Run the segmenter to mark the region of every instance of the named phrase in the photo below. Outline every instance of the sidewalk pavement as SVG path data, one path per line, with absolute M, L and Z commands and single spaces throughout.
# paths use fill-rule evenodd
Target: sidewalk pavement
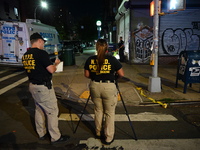
M 177 70 L 176 62 L 172 65 L 158 65 L 158 75 L 161 79 L 161 92 L 153 93 L 148 91 L 149 78 L 152 74 L 152 67 L 148 64 L 134 64 L 122 63 L 125 74 L 124 78 L 118 80 L 119 89 L 124 101 L 128 105 L 132 105 L 136 106 L 145 105 L 157 105 L 155 104 L 162 105 L 165 109 L 169 104 L 172 105 L 178 103 L 191 103 L 200 102 L 200 84 L 196 83 L 192 84 L 192 88 L 188 86 L 186 93 L 183 93 L 183 89 L 184 83 L 180 79 L 178 82 L 178 88 L 175 87 Z M 64 99 L 69 99 L 75 101 L 82 101 L 87 98 L 89 94 L 84 93 L 89 91 L 88 87 L 90 80 L 84 77 L 84 64 L 87 58 L 93 54 L 88 50 L 83 52 L 85 54 L 80 54 L 75 56 L 76 64 L 72 66 L 63 66 L 63 72 L 59 72 L 54 74 L 53 81 L 56 94 L 60 96 Z
M 159 93 L 150 93 L 148 90 L 148 80 L 151 75 L 152 69 L 150 65 L 134 64 L 131 65 L 126 63 L 122 63 L 125 74 L 125 78 L 118 80 L 120 92 L 127 107 L 128 106 L 160 105 L 151 101 L 155 100 L 159 100 L 163 103 L 163 99 L 176 103 L 177 102 L 181 102 L 185 103 L 190 102 L 200 101 L 199 90 L 200 84 L 193 84 L 193 87 L 188 87 L 186 95 L 183 92 L 183 82 L 179 80 L 178 88 L 175 88 L 176 72 L 176 65 L 171 65 L 159 66 L 158 71 L 158 75 L 161 79 L 162 87 L 162 91 Z M 58 147 L 56 146 L 49 145 L 48 141 L 38 142 L 38 138 L 33 126 L 34 110 L 34 104 L 32 100 L 28 100 L 30 95 L 24 95 L 28 89 L 27 90 L 27 84 L 15 90 L 18 90 L 16 97 L 10 96 L 10 93 L 5 93 L 4 97 L 5 99 L 1 105 L 3 109 L 0 111 L 1 115 L 2 130 L 5 130 L 1 136 L 2 145 L 0 146 L 0 149 L 63 149 L 68 149 L 67 145 Z M 82 98 L 84 92 L 89 90 L 88 87 L 90 80 L 84 77 L 83 70 L 84 64 L 86 60 L 92 53 L 88 50 L 83 53 L 85 54 L 76 55 L 76 64 L 72 66 L 64 66 L 63 71 L 54 74 L 53 81 L 56 94 L 62 98 L 76 102 L 85 103 L 88 95 Z M 199 148 L 200 138 L 195 139 L 139 139 L 137 142 L 133 139 L 117 139 L 110 145 L 113 146 L 122 145 L 125 150 L 135 149 L 142 150 L 179 149 L 183 150 L 190 149 L 195 150 Z M 94 145 L 101 147 L 102 145 L 99 141 L 92 136 L 90 139 L 79 141 L 79 144 L 87 144 L 88 147 L 92 147 L 95 149 Z M 66 129 L 66 123 L 60 122 L 60 125 L 65 132 L 68 133 L 68 129 Z M 143 94 L 141 94 L 137 87 L 143 88 L 142 89 Z M 107 149 L 122 149 L 121 147 L 111 148 L 104 148 Z M 80 140 L 73 136 L 72 140 Z M 69 128 L 69 133 L 72 133 L 71 128 Z M 84 133 L 88 133 L 85 131 L 78 135 L 78 136 Z M 17 91 L 10 91 L 11 93 Z M 5 146 L 5 148 L 2 148 L 1 146 Z M 93 103 L 90 100 L 89 103 Z
M 161 79 L 162 91 L 158 93 L 152 93 L 148 91 L 148 80 L 151 75 L 152 71 L 152 67 L 147 64 L 132 64 L 122 63 L 125 74 L 125 78 L 119 79 L 118 83 L 120 92 L 127 107 L 128 106 L 148 106 L 161 105 L 165 108 L 169 105 L 168 102 L 170 102 L 170 105 L 174 104 L 200 102 L 200 98 L 199 94 L 200 90 L 200 84 L 193 84 L 192 87 L 188 87 L 186 94 L 183 93 L 183 89 L 184 83 L 181 81 L 178 82 L 178 86 L 179 87 L 175 88 L 177 65 L 163 65 L 158 67 L 158 75 Z M 77 55 L 75 58 L 76 60 L 76 65 L 70 66 L 64 66 L 64 71 L 54 74 L 53 80 L 54 86 L 57 96 L 60 96 L 61 99 L 65 99 L 81 103 L 85 103 L 89 95 L 88 92 L 89 91 L 88 87 L 90 80 L 84 77 L 84 64 L 86 60 L 91 54 L 89 51 L 84 51 L 84 54 Z M 115 149 L 121 149 L 121 147 L 116 147 L 118 142 L 122 145 L 124 149 L 132 149 L 134 146 L 134 149 L 143 150 L 177 149 L 188 149 L 188 145 L 192 149 L 197 149 L 200 141 L 199 139 L 158 139 L 138 140 L 137 142 L 131 138 L 130 140 L 117 140 L 110 145 L 115 147 Z M 92 137 L 84 141 L 80 141 L 79 145 L 80 144 L 86 144 L 90 149 L 99 148 L 103 145 L 99 140 Z M 89 103 L 93 103 L 90 100 Z M 119 105 L 120 103 L 123 101 L 119 101 Z M 104 148 L 107 149 L 107 147 Z

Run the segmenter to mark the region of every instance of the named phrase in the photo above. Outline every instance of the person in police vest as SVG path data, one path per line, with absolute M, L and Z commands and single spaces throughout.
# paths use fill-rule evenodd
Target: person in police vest
M 97 138 L 101 138 L 102 137 L 101 133 L 102 129 L 103 116 L 105 116 L 104 133 L 105 139 L 104 143 L 108 145 L 111 144 L 114 140 L 114 136 L 115 128 L 114 124 L 115 116 L 115 109 L 117 104 L 118 96 L 118 91 L 115 84 L 116 80 L 115 78 L 116 72 L 120 78 L 124 76 L 124 72 L 121 64 L 115 57 L 111 55 L 107 55 L 108 45 L 105 39 L 99 39 L 96 44 L 97 55 L 92 56 L 87 59 L 85 63 L 84 70 L 84 76 L 91 79 L 90 88 L 90 92 L 91 98 L 94 103 L 95 123 L 96 136 Z
M 49 134 L 51 138 L 51 143 L 54 144 L 64 142 L 68 140 L 70 136 L 67 136 L 61 135 L 60 131 L 58 127 L 58 112 L 59 112 L 57 103 L 57 99 L 54 90 L 52 86 L 52 75 L 56 70 L 57 65 L 60 63 L 60 59 L 56 59 L 54 65 L 51 61 L 47 52 L 43 50 L 45 41 L 39 33 L 34 33 L 30 36 L 31 48 L 23 55 L 22 60 L 22 62 L 28 76 L 29 82 L 30 82 L 29 86 L 29 90 L 31 93 L 35 103 L 35 120 L 36 130 L 39 136 L 39 139 L 43 140 L 47 138 Z M 46 120 L 47 117 L 47 121 Z

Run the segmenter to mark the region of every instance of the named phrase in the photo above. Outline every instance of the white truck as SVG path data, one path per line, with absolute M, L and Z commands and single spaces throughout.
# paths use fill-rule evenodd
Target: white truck
M 62 49 L 62 45 L 59 40 L 59 35 L 55 27 L 44 24 L 37 20 L 31 19 L 27 19 L 26 22 L 12 22 L 0 21 L 0 64 L 11 65 L 22 65 L 22 61 L 21 59 L 24 53 L 31 47 L 30 40 L 30 35 L 36 32 L 38 32 L 46 41 L 44 48 L 48 53 L 49 54 L 51 59 L 55 59 L 58 55 L 60 55 Z

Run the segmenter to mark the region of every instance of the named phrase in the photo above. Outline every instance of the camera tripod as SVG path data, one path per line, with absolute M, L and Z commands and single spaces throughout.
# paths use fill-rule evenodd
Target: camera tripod
M 115 82 L 116 86 L 116 87 L 120 96 L 121 100 L 125 110 L 125 112 L 128 118 L 130 126 L 131 126 L 132 131 L 134 135 L 133 139 L 134 138 L 136 140 L 137 140 L 136 133 L 135 132 L 131 121 L 126 107 L 122 96 L 120 91 L 119 88 L 117 81 Z M 79 125 L 83 115 L 85 112 L 85 110 L 88 104 L 89 100 L 91 96 L 92 95 L 89 95 L 86 103 L 84 107 L 81 115 L 77 125 L 74 131 L 75 134 L 77 130 L 77 129 Z

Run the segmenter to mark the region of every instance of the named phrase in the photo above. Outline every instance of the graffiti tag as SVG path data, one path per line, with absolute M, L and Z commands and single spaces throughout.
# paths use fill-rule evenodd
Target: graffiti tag
M 138 60 L 138 61 L 143 62 L 147 61 L 150 56 L 151 52 L 151 47 L 153 40 L 153 34 L 150 28 L 146 27 L 144 27 L 134 33 L 135 37 L 135 48 L 136 56 Z
M 194 29 L 200 30 L 200 22 L 192 22 L 193 28 Z
M 181 29 L 176 29 L 174 30 L 170 28 L 168 28 L 163 32 L 162 39 L 162 45 L 163 49 L 166 54 L 174 55 L 178 55 L 181 51 L 198 50 L 200 49 L 200 40 L 199 35 L 193 33 L 193 29 L 189 28 Z

